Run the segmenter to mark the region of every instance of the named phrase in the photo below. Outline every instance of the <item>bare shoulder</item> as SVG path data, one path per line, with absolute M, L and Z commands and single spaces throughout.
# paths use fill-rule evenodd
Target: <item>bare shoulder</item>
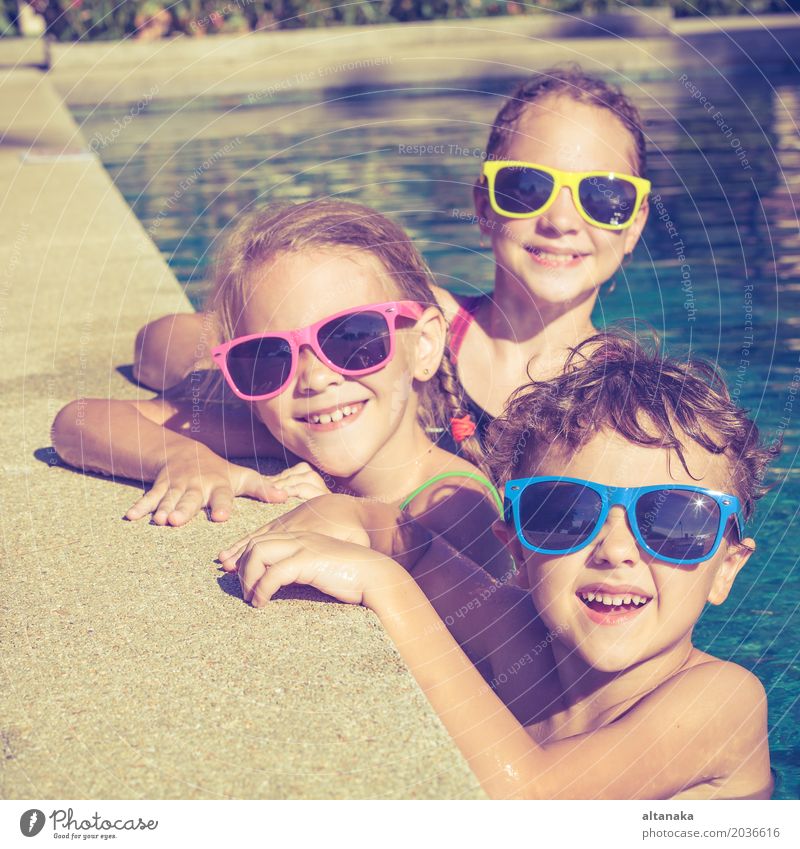
M 653 687 L 594 717 L 591 725 L 581 732 L 564 734 L 543 741 L 545 769 L 537 791 L 544 798 L 689 799 L 712 798 L 762 798 L 768 796 L 771 785 L 766 719 L 766 700 L 762 686 L 752 674 L 740 667 L 694 651 L 688 661 Z M 555 768 L 571 766 L 567 774 Z M 537 728 L 527 729 L 536 740 Z
M 663 729 L 665 725 L 674 725 L 676 733 L 673 739 L 693 748 L 697 760 L 707 765 L 705 780 L 677 795 L 686 798 L 733 798 L 768 797 L 772 783 L 769 762 L 766 691 L 758 678 L 749 671 L 735 663 L 720 660 L 698 652 L 695 662 L 668 679 L 631 711 L 635 723 L 637 717 Z
M 458 493 L 473 493 L 479 496 L 478 500 L 484 499 L 493 504 L 494 500 L 493 494 L 487 485 L 488 479 L 471 463 L 463 458 L 435 446 L 431 454 L 430 475 L 429 480 L 438 478 L 435 483 L 422 489 L 409 504 L 409 512 L 413 515 L 418 515 L 432 508 L 445 499 Z
M 449 324 L 453 319 L 458 311 L 460 306 L 460 302 L 457 296 L 448 290 L 442 287 L 435 285 L 431 287 L 434 295 L 445 316 Z

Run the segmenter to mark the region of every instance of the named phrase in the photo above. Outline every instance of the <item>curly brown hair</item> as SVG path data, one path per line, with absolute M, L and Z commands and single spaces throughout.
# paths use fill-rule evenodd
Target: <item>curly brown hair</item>
M 489 136 L 486 152 L 487 159 L 502 159 L 506 154 L 525 108 L 529 105 L 550 96 L 567 97 L 577 102 L 596 106 L 610 111 L 631 134 L 634 146 L 636 176 L 645 176 L 646 162 L 646 145 L 642 122 L 638 109 L 630 99 L 617 87 L 596 76 L 584 72 L 578 64 L 573 63 L 560 67 L 554 67 L 541 71 L 518 84 L 497 114 Z
M 536 462 L 553 444 L 574 453 L 602 429 L 612 430 L 635 445 L 664 447 L 675 451 L 686 471 L 691 475 L 683 453 L 688 438 L 713 454 L 723 454 L 729 459 L 731 488 L 741 501 L 745 520 L 752 515 L 756 501 L 767 490 L 761 483 L 769 462 L 779 454 L 780 444 L 762 445 L 756 424 L 734 403 L 718 370 L 708 362 L 695 358 L 681 360 L 663 355 L 657 333 L 646 343 L 631 332 L 618 328 L 594 335 L 571 350 L 562 373 L 552 380 L 527 384 L 514 393 L 502 417 L 491 423 L 488 436 L 488 462 L 497 482 L 516 477 L 521 469 L 535 468 Z

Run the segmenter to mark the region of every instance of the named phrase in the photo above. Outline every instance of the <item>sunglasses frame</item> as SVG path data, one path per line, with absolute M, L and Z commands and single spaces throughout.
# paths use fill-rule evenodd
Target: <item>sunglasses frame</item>
M 222 371 L 228 385 L 237 397 L 245 401 L 267 400 L 278 396 L 284 391 L 295 375 L 298 367 L 300 349 L 304 346 L 310 347 L 318 359 L 334 372 L 349 377 L 361 376 L 379 371 L 391 361 L 395 352 L 395 325 L 398 317 L 405 317 L 417 320 L 421 317 L 426 307 L 423 303 L 407 300 L 364 305 L 347 309 L 326 317 L 306 327 L 289 331 L 245 335 L 216 346 L 211 350 L 212 358 Z M 351 370 L 338 366 L 327 357 L 319 344 L 318 333 L 321 328 L 338 318 L 362 313 L 377 313 L 386 321 L 389 334 L 389 350 L 386 358 L 376 365 L 365 369 Z M 277 390 L 256 396 L 246 395 L 237 388 L 228 368 L 228 352 L 237 345 L 259 339 L 279 339 L 287 343 L 292 355 L 292 364 L 286 379 Z
M 616 172 L 602 171 L 573 172 L 552 168 L 536 163 L 520 161 L 487 160 L 483 163 L 482 172 L 487 181 L 490 204 L 495 213 L 504 217 L 516 219 L 530 219 L 542 214 L 549 209 L 563 187 L 569 187 L 575 208 L 584 220 L 591 225 L 605 230 L 620 231 L 627 229 L 633 224 L 644 200 L 651 190 L 652 185 L 650 181 L 644 178 Z M 592 218 L 583 207 L 579 194 L 579 186 L 582 181 L 594 177 L 606 179 L 622 178 L 633 184 L 637 192 L 634 208 L 628 220 L 620 225 L 605 224 Z M 554 182 L 550 197 L 542 206 L 533 212 L 521 213 L 514 213 L 503 210 L 497 200 L 495 189 L 497 173 L 505 168 L 526 168 L 539 170 L 552 177 Z
M 716 554 L 730 519 L 734 516 L 740 540 L 743 534 L 744 524 L 740 501 L 736 496 L 700 487 L 678 484 L 667 484 L 643 487 L 616 487 L 576 478 L 553 476 L 541 476 L 510 480 L 505 484 L 504 517 L 506 523 L 514 526 L 517 537 L 525 548 L 538 553 L 550 555 L 566 555 L 580 550 L 591 544 L 604 525 L 612 506 L 621 506 L 625 508 L 629 526 L 640 548 L 660 561 L 676 565 L 693 565 L 706 561 Z M 641 496 L 648 493 L 662 490 L 692 492 L 712 498 L 720 509 L 719 527 L 713 545 L 707 554 L 700 558 L 688 559 L 671 558 L 658 553 L 648 546 L 641 534 L 635 512 L 636 503 Z M 545 482 L 573 483 L 587 488 L 600 495 L 602 507 L 596 526 L 583 542 L 568 549 L 546 549 L 533 545 L 526 540 L 522 531 L 520 515 L 520 500 L 523 493 L 529 486 Z

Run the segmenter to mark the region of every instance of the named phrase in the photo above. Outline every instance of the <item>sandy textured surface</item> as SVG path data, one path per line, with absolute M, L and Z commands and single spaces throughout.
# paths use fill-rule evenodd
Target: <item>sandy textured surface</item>
M 189 306 L 159 254 L 95 158 L 77 155 L 83 145 L 73 122 L 38 71 L 0 74 L 0 179 L 4 188 L 0 209 L 0 352 L 6 367 L 0 379 L 0 454 L 3 593 L 0 602 L 0 798 L 138 798 L 481 797 L 478 785 L 373 614 L 365 609 L 332 603 L 308 590 L 288 590 L 264 611 L 243 604 L 236 580 L 222 574 L 213 559 L 222 546 L 282 510 L 244 500 L 227 526 L 197 519 L 183 530 L 120 520 L 140 489 L 60 467 L 50 445 L 49 426 L 59 407 L 78 396 L 136 397 L 137 391 L 115 368 L 130 361 L 134 331 L 150 317 Z

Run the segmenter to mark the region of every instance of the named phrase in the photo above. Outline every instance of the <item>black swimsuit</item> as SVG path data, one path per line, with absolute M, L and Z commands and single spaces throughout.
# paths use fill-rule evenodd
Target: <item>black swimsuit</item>
M 457 371 L 459 353 L 466 333 L 475 318 L 475 314 L 485 295 L 466 297 L 451 321 L 449 332 L 449 348 L 451 360 Z M 465 392 L 464 397 L 466 409 L 476 424 L 476 432 L 484 448 L 486 444 L 487 427 L 496 418 L 490 414 Z M 458 453 L 457 445 L 448 429 L 438 441 L 439 446 L 453 453 Z

